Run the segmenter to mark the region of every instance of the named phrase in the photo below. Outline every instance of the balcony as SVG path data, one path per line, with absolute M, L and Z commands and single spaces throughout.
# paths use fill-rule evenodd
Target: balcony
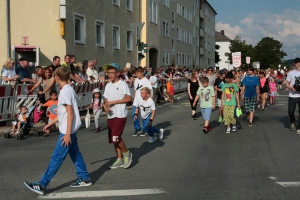
M 203 37 L 204 37 L 204 32 L 202 28 L 200 28 L 200 36 Z
M 200 18 L 204 19 L 204 12 L 201 8 L 200 13 Z
M 200 47 L 200 55 L 204 55 L 204 48 L 202 47 Z

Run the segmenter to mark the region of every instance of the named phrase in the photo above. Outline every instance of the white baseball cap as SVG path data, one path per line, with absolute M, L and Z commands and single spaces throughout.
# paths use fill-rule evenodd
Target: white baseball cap
M 93 95 L 95 93 L 100 93 L 100 90 L 97 88 L 96 87 L 93 91 Z

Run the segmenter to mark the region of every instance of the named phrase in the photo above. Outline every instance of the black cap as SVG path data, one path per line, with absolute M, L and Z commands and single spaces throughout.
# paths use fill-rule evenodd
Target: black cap
M 300 58 L 296 57 L 298 58 L 295 58 L 293 63 L 299 63 L 300 62 Z
M 26 57 L 22 56 L 20 59 L 20 61 L 29 61 Z

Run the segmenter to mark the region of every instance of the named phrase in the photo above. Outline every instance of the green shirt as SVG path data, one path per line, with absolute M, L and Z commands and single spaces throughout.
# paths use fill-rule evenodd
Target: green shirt
M 240 91 L 238 89 L 238 88 L 237 84 L 233 83 L 227 84 L 229 83 L 225 83 L 225 85 L 224 83 L 221 89 L 225 94 L 224 100 L 223 104 L 226 105 L 232 106 L 236 106 L 236 92 Z
M 214 97 L 215 96 L 214 89 L 212 86 L 208 86 L 206 87 L 200 86 L 198 89 L 197 94 L 200 95 L 200 107 L 203 108 L 207 108 L 212 107 L 212 97 Z

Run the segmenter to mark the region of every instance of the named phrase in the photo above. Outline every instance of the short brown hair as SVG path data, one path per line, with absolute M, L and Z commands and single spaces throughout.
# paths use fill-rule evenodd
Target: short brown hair
M 144 73 L 144 68 L 140 67 L 139 66 L 136 70 L 136 72 L 139 72 Z
M 68 82 L 68 81 L 70 78 L 70 69 L 66 67 L 58 67 L 55 71 L 56 76 L 58 76 L 61 81 L 63 81 Z
M 205 83 L 209 83 L 209 78 L 207 77 L 203 77 L 202 80 L 203 84 L 205 81 Z

